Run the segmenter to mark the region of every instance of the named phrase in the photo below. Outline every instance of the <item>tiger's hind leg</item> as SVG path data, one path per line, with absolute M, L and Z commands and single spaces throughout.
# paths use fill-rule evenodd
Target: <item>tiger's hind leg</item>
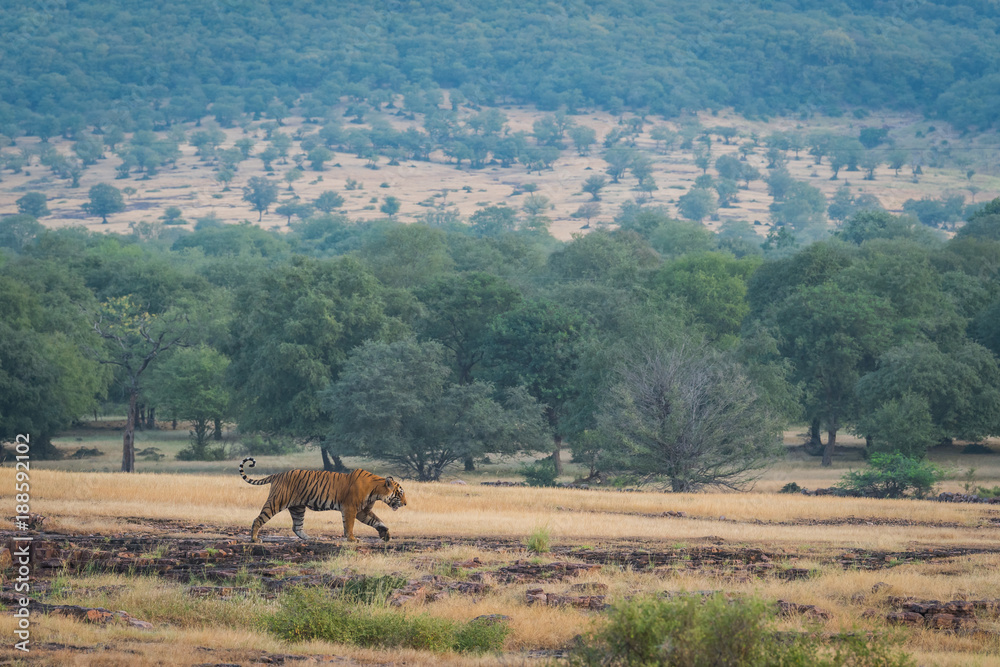
M 310 539 L 303 529 L 303 524 L 306 507 L 304 506 L 297 506 L 293 507 L 289 507 L 288 509 L 293 519 L 293 532 L 302 540 L 306 540 Z
M 376 529 L 379 533 L 379 537 L 384 541 L 388 542 L 390 538 L 389 531 L 386 525 L 381 520 L 379 517 L 369 510 L 361 509 L 356 516 L 357 520 Z
M 270 504 L 266 504 L 252 524 L 251 535 L 251 541 L 254 543 L 261 543 L 259 533 L 262 527 L 275 513 L 271 505 Z

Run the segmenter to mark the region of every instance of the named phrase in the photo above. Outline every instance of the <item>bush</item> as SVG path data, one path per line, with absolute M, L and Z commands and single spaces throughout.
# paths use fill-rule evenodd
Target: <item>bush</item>
M 796 493 L 800 493 L 803 489 L 795 482 L 789 482 L 780 489 L 779 493 L 789 494 Z
M 888 498 L 900 498 L 912 489 L 914 497 L 922 498 L 932 492 L 934 485 L 944 477 L 944 472 L 934 464 L 907 457 L 899 453 L 877 454 L 871 456 L 869 469 L 848 472 L 835 487 L 844 489 L 867 497 Z
M 551 459 L 546 458 L 530 464 L 522 464 L 521 468 L 521 472 L 529 486 L 538 487 L 548 487 L 555 486 L 556 482 L 557 474 L 554 463 Z
M 541 527 L 536 529 L 526 540 L 526 549 L 531 552 L 539 554 L 546 553 L 550 550 L 550 539 L 551 535 L 549 529 L 545 527 Z
M 875 638 L 845 636 L 836 646 L 823 646 L 814 635 L 777 634 L 773 629 L 775 608 L 762 600 L 728 601 L 721 594 L 704 599 L 693 596 L 678 600 L 636 598 L 614 606 L 605 625 L 579 642 L 570 653 L 569 665 L 656 665 L 684 667 L 752 667 L 770 665 L 789 667 L 806 666 L 902 667 L 914 664 L 908 655 L 894 652 L 888 642 Z
M 391 583 L 392 577 L 380 577 L 372 584 L 360 581 L 359 589 L 332 597 L 327 590 L 315 588 L 295 588 L 281 597 L 281 609 L 269 617 L 267 624 L 270 631 L 285 640 L 302 641 L 317 639 L 372 648 L 408 648 L 441 652 L 449 650 L 480 653 L 501 650 L 508 631 L 506 624 L 483 619 L 462 623 L 423 614 L 412 615 L 365 603 L 364 598 L 377 599 Z

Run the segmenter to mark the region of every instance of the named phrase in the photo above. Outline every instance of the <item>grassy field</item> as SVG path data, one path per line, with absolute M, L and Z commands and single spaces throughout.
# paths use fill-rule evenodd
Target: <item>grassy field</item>
M 461 624 L 484 614 L 505 614 L 509 631 L 499 653 L 474 654 L 333 643 L 318 639 L 295 641 L 274 632 L 272 619 L 288 605 L 288 593 L 266 595 L 268 577 L 292 575 L 389 576 L 413 581 L 466 582 L 494 576 L 515 563 L 588 562 L 600 567 L 579 580 L 601 588 L 609 603 L 644 594 L 678 594 L 685 591 L 723 591 L 731 595 L 814 605 L 829 614 L 818 622 L 796 616 L 778 619 L 783 630 L 832 636 L 847 632 L 899 633 L 902 648 L 923 665 L 1000 665 L 1000 627 L 994 614 L 981 613 L 975 630 L 955 632 L 922 627 L 895 629 L 884 620 L 896 597 L 943 600 L 1000 600 L 1000 507 L 989 505 L 950 504 L 912 500 L 873 500 L 774 493 L 787 479 L 811 488 L 833 484 L 846 469 L 862 465 L 859 456 L 848 448 L 830 470 L 792 448 L 748 493 L 627 493 L 605 490 L 481 486 L 482 479 L 516 479 L 517 462 L 496 463 L 472 474 L 456 471 L 437 484 L 403 481 L 409 504 L 397 512 L 376 508 L 396 539 L 385 547 L 365 525 L 358 528 L 359 545 L 341 545 L 339 513 L 307 513 L 305 526 L 320 552 L 301 558 L 294 555 L 287 512 L 266 524 L 264 552 L 247 556 L 249 527 L 268 494 L 266 489 L 245 484 L 236 474 L 236 460 L 207 464 L 177 462 L 172 456 L 186 444 L 186 432 L 157 431 L 140 433 L 137 448 L 157 447 L 166 455 L 162 461 L 138 461 L 136 475 L 115 474 L 121 444 L 116 432 L 83 431 L 58 441 L 60 448 L 97 447 L 104 456 L 33 464 L 31 474 L 32 509 L 48 517 L 40 540 L 63 540 L 66 549 L 133 549 L 140 559 L 185 558 L 190 549 L 244 553 L 240 571 L 230 583 L 246 590 L 227 599 L 193 597 L 190 585 L 216 582 L 199 576 L 186 581 L 130 569 L 114 571 L 97 566 L 46 571 L 41 601 L 120 610 L 154 625 L 152 629 L 94 624 L 52 614 L 35 614 L 32 625 L 36 651 L 29 664 L 107 664 L 111 665 L 244 664 L 286 654 L 309 657 L 299 665 L 337 655 L 349 664 L 529 664 L 556 659 L 574 637 L 602 623 L 605 614 L 573 607 L 530 604 L 525 592 L 537 586 L 559 594 L 570 591 L 570 581 L 499 583 L 483 594 L 451 594 L 398 608 L 375 602 L 377 612 Z M 1000 481 L 1000 456 L 960 454 L 956 448 L 930 454 L 957 474 L 942 487 L 961 491 L 969 468 L 976 468 L 972 483 L 992 486 Z M 259 457 L 252 477 L 291 467 L 318 467 L 318 453 L 310 451 L 284 457 Z M 748 554 L 767 553 L 770 570 L 747 570 Z M 0 469 L 0 488 L 13 488 L 14 471 L 7 465 Z M 0 614 L 0 636 L 13 636 L 13 617 Z M 527 545 L 533 535 L 549 546 L 530 550 Z M 649 554 L 648 565 L 636 565 L 636 554 Z M 5 645 L 0 661 L 18 658 Z M 9 536 L 8 510 L 0 527 Z M 788 433 L 789 445 L 800 440 L 798 433 Z

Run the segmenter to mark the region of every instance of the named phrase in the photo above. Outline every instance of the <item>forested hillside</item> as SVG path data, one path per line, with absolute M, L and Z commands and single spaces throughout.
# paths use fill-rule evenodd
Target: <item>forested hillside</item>
M 308 109 L 333 104 L 343 95 L 378 106 L 391 101 L 390 93 L 409 93 L 413 109 L 420 112 L 420 92 L 454 88 L 476 106 L 526 102 L 545 110 L 597 107 L 616 113 L 624 109 L 673 117 L 684 111 L 732 107 L 746 116 L 763 117 L 792 112 L 837 114 L 853 108 L 917 110 L 965 129 L 987 129 L 1000 121 L 1000 9 L 995 2 L 894 1 L 890 2 L 792 2 L 712 0 L 698 3 L 641 1 L 548 3 L 388 2 L 374 3 L 217 0 L 179 0 L 170 4 L 54 0 L 4 7 L 4 38 L 0 44 L 0 134 L 71 135 L 87 125 L 168 124 L 199 119 L 210 109 L 224 124 L 244 113 L 281 119 L 297 103 Z

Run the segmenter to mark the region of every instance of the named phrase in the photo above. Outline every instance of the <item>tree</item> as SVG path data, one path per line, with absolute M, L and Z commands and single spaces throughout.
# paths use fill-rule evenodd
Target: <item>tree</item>
M 709 350 L 683 348 L 652 353 L 640 363 L 621 368 L 598 420 L 600 430 L 607 444 L 607 464 L 610 468 L 636 474 L 648 480 L 665 479 L 673 492 L 692 492 L 704 486 L 740 487 L 754 471 L 766 466 L 778 452 L 782 424 L 759 394 L 742 368 L 718 353 Z
M 503 314 L 492 323 L 486 344 L 484 377 L 493 380 L 499 387 L 512 388 L 523 386 L 544 406 L 544 414 L 553 432 L 554 441 L 552 458 L 559 475 L 562 470 L 560 456 L 563 434 L 560 430 L 560 423 L 565 415 L 568 403 L 579 391 L 573 380 L 573 374 L 579 362 L 580 344 L 586 334 L 586 326 L 579 314 L 549 301 L 533 300 L 524 303 L 516 309 Z
M 223 184 L 223 192 L 226 192 L 230 190 L 229 184 L 235 176 L 235 172 L 231 169 L 227 168 L 220 168 L 215 175 L 215 180 Z
M 976 441 L 1000 433 L 1000 370 L 995 356 L 980 345 L 964 341 L 956 348 L 946 352 L 932 342 L 920 342 L 891 349 L 879 359 L 878 368 L 861 378 L 856 385 L 863 416 L 855 428 L 859 435 L 869 436 L 877 449 L 899 451 L 908 456 L 922 458 L 926 447 L 948 438 Z
M 513 209 L 506 206 L 489 206 L 478 210 L 470 216 L 469 220 L 473 233 L 479 237 L 498 237 L 515 231 L 517 212 Z
M 251 177 L 243 189 L 243 193 L 242 200 L 251 204 L 252 209 L 259 212 L 259 221 L 262 220 L 262 216 L 278 198 L 278 186 L 264 177 Z
M 502 403 L 493 398 L 493 386 L 482 382 L 460 384 L 452 382 L 443 347 L 435 342 L 418 343 L 411 338 L 393 343 L 367 342 L 352 352 L 339 378 L 321 397 L 332 420 L 330 439 L 347 451 L 389 462 L 412 472 L 421 481 L 437 481 L 445 469 L 463 459 L 492 454 L 508 455 L 524 451 L 535 451 L 544 446 L 547 436 L 540 405 L 521 387 L 508 391 Z
M 395 214 L 399 212 L 401 205 L 400 201 L 395 196 L 387 196 L 380 206 L 380 211 L 392 219 L 394 218 Z
M 608 164 L 606 173 L 611 176 L 613 183 L 618 183 L 620 178 L 633 162 L 635 152 L 631 149 L 617 146 L 605 150 L 604 159 Z
M 693 188 L 686 193 L 678 198 L 678 210 L 681 215 L 687 219 L 695 221 L 700 221 L 712 214 L 717 210 L 717 202 L 715 194 L 710 190 L 702 188 Z
M 584 156 L 590 154 L 590 147 L 596 143 L 596 131 L 591 128 L 584 126 L 575 125 L 571 127 L 567 131 L 579 155 Z
M 33 216 L 24 214 L 0 217 L 0 247 L 9 248 L 15 252 L 20 253 L 40 236 L 45 228 Z
M 84 210 L 88 214 L 102 217 L 102 223 L 107 224 L 107 216 L 114 213 L 120 212 L 125 210 L 125 204 L 120 190 L 108 184 L 101 183 L 90 187 L 89 194 L 90 201 L 82 206 Z
M 586 202 L 588 203 L 581 204 L 575 212 L 570 216 L 577 219 L 581 218 L 585 219 L 587 227 L 589 227 L 591 219 L 601 213 L 601 207 L 599 203 L 595 202 Z
M 318 146 L 309 151 L 307 160 L 309 160 L 311 168 L 316 171 L 323 171 L 324 167 L 324 163 L 328 161 L 334 157 L 333 152 L 322 146 Z
M 313 206 L 307 203 L 294 200 L 290 200 L 280 204 L 276 209 L 276 214 L 287 217 L 287 224 L 291 225 L 291 218 L 295 216 L 301 219 L 309 218 L 313 211 Z
M 599 192 L 605 187 L 607 182 L 603 175 L 592 175 L 587 178 L 582 187 L 582 191 L 591 195 L 591 201 L 596 201 L 600 200 Z
M 116 367 L 117 381 L 122 384 L 128 397 L 127 417 L 123 435 L 122 472 L 135 472 L 134 434 L 138 419 L 138 401 L 142 388 L 142 376 L 159 355 L 176 346 L 183 346 L 188 336 L 186 318 L 179 315 L 164 317 L 151 314 L 136 304 L 130 296 L 108 299 L 102 304 L 94 319 L 94 330 L 106 343 L 103 349 L 95 351 L 97 362 Z
M 780 334 L 782 354 L 793 362 L 794 380 L 802 383 L 805 391 L 805 413 L 810 422 L 816 421 L 827 428 L 828 439 L 823 452 L 823 466 L 831 466 L 838 431 L 851 422 L 856 413 L 855 385 L 863 374 L 874 370 L 878 357 L 888 348 L 892 340 L 893 311 L 887 300 L 864 290 L 848 291 L 832 283 L 800 286 L 775 310 L 774 321 Z
M 321 211 L 328 214 L 337 208 L 341 207 L 344 203 L 344 198 L 334 191 L 323 191 L 313 203 L 316 208 Z
M 417 291 L 417 297 L 427 308 L 414 326 L 421 336 L 438 341 L 453 354 L 453 365 L 459 384 L 470 384 L 473 380 L 473 371 L 482 361 L 486 352 L 485 347 L 490 326 L 496 318 L 518 306 L 522 299 L 520 292 L 503 279 L 487 273 L 448 274 L 439 278 Z
M 777 224 L 790 226 L 797 231 L 801 231 L 810 226 L 823 224 L 826 220 L 825 215 L 827 206 L 825 197 L 819 189 L 804 182 L 794 181 L 791 185 L 784 199 L 773 203 L 769 207 L 773 221 Z
M 70 303 L 66 295 L 74 293 L 86 304 L 93 299 L 80 279 L 54 263 L 22 260 L 10 262 L 0 269 L 0 443 L 12 441 L 19 435 L 28 435 L 32 460 L 58 458 L 59 452 L 51 443 L 52 437 L 97 405 L 99 397 L 104 396 L 112 375 L 85 354 L 86 347 L 99 343 L 79 307 L 80 303 Z
M 16 203 L 19 213 L 37 218 L 50 215 L 50 211 L 47 207 L 47 198 L 45 194 L 38 192 L 28 192 L 16 200 Z
M 336 380 L 350 350 L 366 341 L 397 338 L 404 329 L 402 323 L 386 315 L 385 289 L 357 259 L 318 260 L 297 257 L 270 270 L 252 274 L 236 289 L 228 342 L 223 352 L 230 358 L 229 381 L 233 391 L 233 411 L 241 431 L 266 433 L 305 442 L 318 441 L 326 459 L 331 452 L 324 440 L 329 431 L 329 416 L 321 405 L 319 393 Z M 338 467 L 339 456 L 334 450 L 334 464 L 329 468 Z
M 152 369 L 145 393 L 155 405 L 169 417 L 180 420 L 190 421 L 192 425 L 191 447 L 178 453 L 178 458 L 182 460 L 221 460 L 225 453 L 224 448 L 208 449 L 210 423 L 220 423 L 228 414 L 230 398 L 225 376 L 230 361 L 216 350 L 206 345 L 202 344 L 194 347 L 175 348 Z

